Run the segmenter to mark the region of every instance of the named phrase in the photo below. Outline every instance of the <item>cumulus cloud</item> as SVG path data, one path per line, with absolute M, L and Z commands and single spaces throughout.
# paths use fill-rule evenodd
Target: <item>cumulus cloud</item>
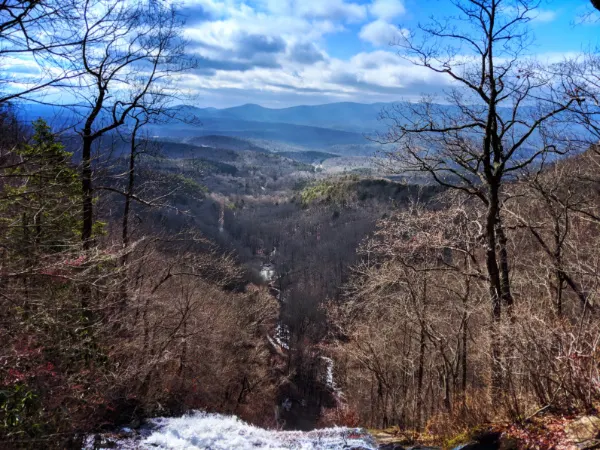
M 359 33 L 359 37 L 363 40 L 370 43 L 375 46 L 381 47 L 396 43 L 402 40 L 407 34 L 407 30 L 401 29 L 394 25 L 382 20 L 377 20 L 364 26 Z
M 391 21 L 397 17 L 402 15 L 406 12 L 405 7 L 403 1 L 399 0 L 374 0 L 372 4 L 369 6 L 369 10 L 370 14 L 377 18 L 381 20 L 387 21 Z
M 279 57 L 287 52 L 287 43 L 282 37 L 263 34 L 251 31 L 219 26 L 218 22 L 213 22 L 217 28 L 209 28 L 203 33 L 187 32 L 193 37 L 187 51 L 194 54 L 197 61 L 199 73 L 210 74 L 216 71 L 240 71 L 245 72 L 255 67 L 270 68 L 276 68 L 280 67 Z
M 351 1 L 341 0 L 262 0 L 266 10 L 274 14 L 281 15 L 287 15 L 310 19 L 330 20 L 351 22 L 363 20 L 366 16 L 367 12 L 366 6 Z
M 391 44 L 396 43 L 406 36 L 406 30 L 401 29 L 390 22 L 399 16 L 403 15 L 406 11 L 402 0 L 374 0 L 369 7 L 369 13 L 377 19 L 363 26 L 358 36 L 364 41 L 368 42 L 377 47 L 387 46 Z
M 1 67 L 4 74 L 9 73 L 13 75 L 25 76 L 28 77 L 41 75 L 42 71 L 40 67 L 33 59 L 26 57 L 16 57 L 4 56 L 2 59 L 2 63 Z
M 223 17 L 198 21 L 188 26 L 185 31 L 185 37 L 190 41 L 189 50 L 199 59 L 197 75 L 213 76 L 218 72 L 240 72 L 245 76 L 254 69 L 276 69 L 286 65 L 291 72 L 296 69 L 289 65 L 311 65 L 327 59 L 327 54 L 316 45 L 325 35 L 343 29 L 341 22 L 320 18 L 309 18 L 304 16 L 321 16 L 330 18 L 339 15 L 349 20 L 353 17 L 363 13 L 353 13 L 353 4 L 341 1 L 333 2 L 304 2 L 263 0 L 252 7 L 245 3 L 230 3 L 225 15 L 214 3 L 218 0 L 188 0 L 188 6 L 194 1 L 196 7 L 205 6 L 211 2 L 214 11 Z
M 188 25 L 189 25 L 207 20 L 213 20 L 227 15 L 228 9 L 226 4 L 217 0 L 180 0 L 179 6 L 181 14 L 185 18 Z
M 291 47 L 290 52 L 290 59 L 294 62 L 302 64 L 313 64 L 317 62 L 325 60 L 323 53 L 318 49 L 314 43 L 304 42 L 306 43 L 296 43 Z
M 411 64 L 388 48 L 389 44 L 400 41 L 409 32 L 394 25 L 406 12 L 403 0 L 166 0 L 179 4 L 187 22 L 184 34 L 189 41 L 188 52 L 197 58 L 198 66 L 196 70 L 178 76 L 182 89 L 199 98 L 202 105 L 229 106 L 250 101 L 273 106 L 284 106 L 301 103 L 313 104 L 331 101 L 389 101 L 403 98 L 417 99 L 421 93 L 436 94 L 449 84 L 448 78 Z M 25 61 L 5 59 L 3 63 L 6 71 L 27 80 L 40 75 L 36 64 Z M 375 50 L 358 53 L 363 48 L 351 39 L 342 49 L 338 39 L 328 40 L 330 36 L 339 32 L 354 33 L 359 30 L 356 37 L 372 45 Z M 537 22 L 550 22 L 558 15 L 555 11 L 539 10 L 529 18 Z M 506 14 L 516 12 L 505 9 Z
M 280 36 L 270 36 L 259 34 L 250 34 L 242 33 L 236 37 L 238 51 L 243 54 L 249 54 L 253 55 L 259 53 L 279 53 L 285 51 L 286 47 L 286 42 Z
M 237 70 L 218 70 L 208 77 L 198 73 L 185 75 L 184 86 L 197 93 L 203 104 L 230 105 L 245 103 L 251 98 L 266 106 L 283 106 L 295 103 L 317 104 L 333 101 L 388 101 L 402 98 L 416 100 L 423 94 L 431 94 L 440 93 L 443 88 L 448 86 L 449 80 L 444 76 L 413 65 L 392 51 L 379 50 L 359 53 L 347 60 L 329 57 L 323 54 L 323 58 L 308 64 L 285 62 L 278 68 L 255 67 L 245 71 Z M 312 51 L 305 45 L 297 45 L 310 55 Z M 288 49 L 291 56 L 296 46 L 292 45 Z
M 295 10 L 300 16 L 310 18 L 333 20 L 354 21 L 359 21 L 366 17 L 366 6 L 355 3 L 348 3 L 343 0 L 297 0 L 295 3 Z
M 389 22 L 405 12 L 403 4 L 400 0 L 375 0 L 369 5 L 359 4 L 357 0 L 258 0 L 241 2 L 236 0 L 185 0 L 188 4 L 203 9 L 204 17 L 186 28 L 186 37 L 192 42 L 191 49 L 200 61 L 196 72 L 181 76 L 182 86 L 210 103 L 221 106 L 254 97 L 257 102 L 274 105 L 300 96 L 307 103 L 321 103 L 329 101 L 354 100 L 369 97 L 374 101 L 413 95 L 427 91 L 431 75 L 425 70 L 415 68 L 392 51 L 378 51 L 359 53 L 348 59 L 332 57 L 326 51 L 326 36 L 347 29 L 347 24 L 356 22 L 364 24 L 371 16 L 372 21 L 361 28 L 360 38 L 378 47 L 385 46 L 403 36 L 404 31 Z M 436 80 L 433 86 L 439 90 L 445 80 Z M 227 5 L 226 12 L 218 5 Z

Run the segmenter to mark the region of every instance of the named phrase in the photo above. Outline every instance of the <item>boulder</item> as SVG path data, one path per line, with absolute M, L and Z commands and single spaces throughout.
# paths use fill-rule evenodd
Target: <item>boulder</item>
M 379 446 L 379 450 L 406 450 L 404 446 L 400 444 L 392 443 L 387 443 Z
M 577 444 L 582 444 L 589 441 L 593 441 L 600 437 L 600 418 L 596 416 L 584 416 L 572 422 L 565 427 L 565 431 L 567 438 Z
M 379 446 L 379 450 L 443 450 L 438 447 L 434 447 L 418 445 L 414 446 L 406 447 L 405 445 L 398 443 L 389 443 L 383 444 Z
M 485 430 L 476 433 L 472 436 L 473 440 L 472 441 L 458 446 L 453 450 L 517 450 L 518 448 L 516 442 L 512 439 L 506 437 L 503 433 L 489 430 Z
M 413 446 L 408 448 L 407 450 L 442 450 L 442 449 L 438 447 L 434 447 L 418 445 L 417 446 Z
M 577 444 L 576 446 L 578 450 L 595 450 L 600 449 L 600 440 L 590 440 Z

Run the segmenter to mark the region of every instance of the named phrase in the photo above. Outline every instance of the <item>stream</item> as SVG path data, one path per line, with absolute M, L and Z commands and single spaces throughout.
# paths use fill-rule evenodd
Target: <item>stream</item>
M 331 428 L 305 432 L 268 430 L 252 426 L 235 417 L 201 412 L 195 412 L 178 418 L 161 418 L 150 420 L 148 424 L 138 430 L 125 428 L 114 434 L 88 437 L 83 448 L 87 450 L 102 448 L 192 450 L 198 449 L 225 450 L 254 450 L 259 449 L 282 450 L 294 449 L 301 450 L 336 450 L 340 449 L 373 450 L 378 449 L 378 445 L 374 438 L 364 430 L 356 428 Z

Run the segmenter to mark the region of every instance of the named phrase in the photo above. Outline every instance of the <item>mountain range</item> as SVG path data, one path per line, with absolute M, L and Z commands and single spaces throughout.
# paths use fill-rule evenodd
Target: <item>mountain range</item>
M 375 132 L 384 130 L 387 126 L 376 119 L 378 115 L 387 104 L 332 103 L 318 106 L 301 106 L 279 109 L 273 109 L 251 104 L 226 109 L 202 108 L 186 105 L 177 106 L 170 112 L 177 118 L 147 127 L 152 136 L 162 138 L 186 140 L 193 137 L 206 136 L 220 136 L 282 143 L 314 150 L 324 150 L 336 146 L 372 146 L 366 136 Z M 56 129 L 66 130 L 76 128 L 86 110 L 86 106 L 63 107 L 34 104 L 25 104 L 19 106 L 19 114 L 24 121 L 29 122 L 42 117 Z M 369 150 L 355 149 L 354 153 L 369 153 Z M 105 120 L 109 117 L 105 113 Z
M 187 106 L 183 107 L 186 112 L 192 114 L 200 120 L 236 120 L 275 124 L 282 123 L 305 126 L 324 128 L 362 134 L 387 128 L 386 124 L 378 120 L 378 116 L 383 109 L 392 105 L 392 103 L 379 103 L 367 104 L 344 102 L 311 106 L 298 106 L 279 109 L 268 108 L 254 104 L 248 104 L 224 109 L 210 108 L 199 108 Z
M 278 109 L 274 109 L 252 104 L 222 109 L 180 105 L 171 109 L 167 119 L 147 127 L 149 134 L 157 139 L 184 142 L 197 138 L 219 136 L 244 140 L 248 146 L 256 145 L 276 152 L 301 151 L 317 151 L 348 156 L 370 156 L 380 147 L 368 139 L 373 134 L 386 131 L 390 123 L 377 119 L 384 109 L 403 105 L 396 103 L 380 103 L 366 104 L 345 102 L 311 106 L 300 106 Z M 54 129 L 72 130 L 77 128 L 87 110 L 86 106 L 62 107 L 33 104 L 20 105 L 19 113 L 24 121 L 32 121 L 40 117 L 46 119 Z M 456 107 L 438 104 L 433 110 L 444 116 Z M 521 113 L 526 118 L 531 111 L 529 107 L 523 107 Z M 108 113 L 104 112 L 98 120 L 108 120 Z M 523 126 L 518 125 L 513 129 L 524 133 Z M 506 109 L 503 113 L 510 117 L 511 109 Z M 535 132 L 532 139 L 538 136 Z

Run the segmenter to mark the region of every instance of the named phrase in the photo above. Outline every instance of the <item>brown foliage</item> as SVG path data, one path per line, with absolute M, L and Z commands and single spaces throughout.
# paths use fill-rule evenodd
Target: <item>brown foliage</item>
M 224 289 L 239 277 L 239 270 L 232 259 L 210 251 L 186 251 L 173 254 L 149 240 L 142 240 L 128 249 L 130 263 L 124 268 L 120 263 L 122 252 L 108 250 L 73 255 L 60 265 L 56 262 L 51 271 L 33 272 L 30 267 L 25 273 L 11 274 L 3 279 L 0 335 L 2 362 L 0 371 L 3 401 L 1 439 L 27 439 L 59 433 L 70 435 L 160 414 L 173 414 L 192 409 L 204 409 L 237 414 L 247 420 L 259 422 L 270 416 L 275 393 L 275 385 L 270 368 L 270 357 L 265 336 L 274 326 L 278 311 L 277 301 L 263 288 L 239 293 Z M 94 322 L 90 325 L 84 318 L 78 295 L 80 286 L 92 287 L 93 297 L 90 305 Z M 128 302 L 122 304 L 122 283 L 126 273 Z
M 363 262 L 356 269 L 356 277 L 348 285 L 346 298 L 330 308 L 330 316 L 340 339 L 337 350 L 342 389 L 364 424 L 377 427 L 396 425 L 407 428 L 427 428 L 434 433 L 457 432 L 491 420 L 524 420 L 541 409 L 567 412 L 592 410 L 600 398 L 600 329 L 596 306 L 600 277 L 597 255 L 600 222 L 594 220 L 600 210 L 598 199 L 589 190 L 597 155 L 592 153 L 553 166 L 507 186 L 503 193 L 507 246 L 510 251 L 511 281 L 515 302 L 497 325 L 493 323 L 487 300 L 484 252 L 480 245 L 483 211 L 476 203 L 460 195 L 444 195 L 428 207 L 417 206 L 380 223 L 379 232 L 362 246 Z M 501 389 L 490 391 L 491 341 L 500 342 L 502 381 Z

